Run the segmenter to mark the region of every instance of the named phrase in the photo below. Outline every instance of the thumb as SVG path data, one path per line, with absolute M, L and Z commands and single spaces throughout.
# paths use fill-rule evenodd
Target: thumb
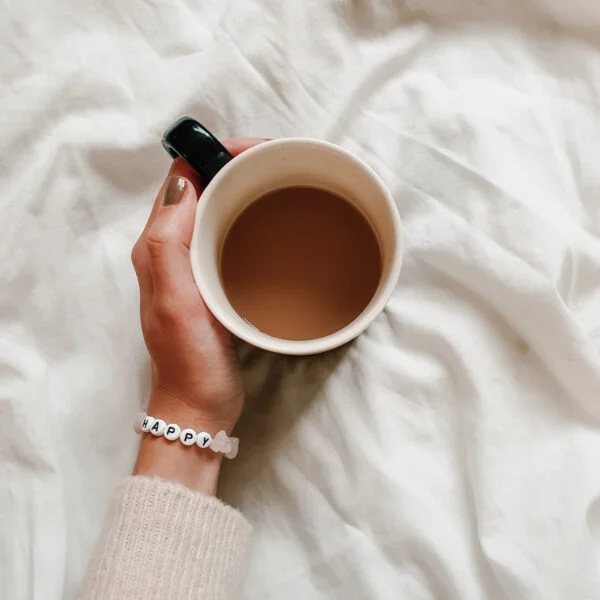
M 167 303 L 192 289 L 196 292 L 191 270 L 189 251 L 192 236 L 197 198 L 197 193 L 189 179 L 176 175 L 171 175 L 166 181 L 163 194 L 154 219 L 147 233 L 147 243 L 149 262 L 154 288 L 154 301 L 159 300 L 158 296 L 163 297 Z

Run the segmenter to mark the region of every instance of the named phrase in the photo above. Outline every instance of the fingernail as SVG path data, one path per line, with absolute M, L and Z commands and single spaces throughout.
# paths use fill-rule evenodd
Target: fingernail
M 162 200 L 162 206 L 168 206 L 178 204 L 182 199 L 185 193 L 187 183 L 185 178 L 174 176 L 170 176 L 167 181 L 167 182 Z

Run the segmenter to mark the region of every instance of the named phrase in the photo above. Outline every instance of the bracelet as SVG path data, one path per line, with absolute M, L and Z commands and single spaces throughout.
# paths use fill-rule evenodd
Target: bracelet
M 147 415 L 144 415 L 137 421 L 136 432 L 141 433 L 150 433 L 157 437 L 163 436 L 167 441 L 173 441 L 178 439 L 183 445 L 188 446 L 195 445 L 202 449 L 209 448 L 215 452 L 224 454 L 226 458 L 232 459 L 238 455 L 239 439 L 234 437 L 229 437 L 224 430 L 219 431 L 214 437 L 206 432 L 197 432 L 191 428 L 182 428 L 178 425 L 174 423 L 167 424 L 164 420 Z

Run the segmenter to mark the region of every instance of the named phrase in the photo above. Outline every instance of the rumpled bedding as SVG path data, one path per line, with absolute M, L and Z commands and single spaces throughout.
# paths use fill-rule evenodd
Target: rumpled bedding
M 167 123 L 182 114 L 194 115 L 220 136 L 312 136 L 340 144 L 374 167 L 391 189 L 404 222 L 406 252 L 400 282 L 386 310 L 354 344 L 320 357 L 277 357 L 246 346 L 240 348 L 248 399 L 238 430 L 242 451 L 223 473 L 222 497 L 245 512 L 256 531 L 243 594 L 244 600 L 294 599 L 460 600 L 476 599 L 539 600 L 600 598 L 600 7 L 591 0 L 404 0 L 138 0 L 101 2 L 6 0 L 0 22 L 0 482 L 0 597 L 7 600 L 75 598 L 116 480 L 131 470 L 137 443 L 131 422 L 147 400 L 150 366 L 139 327 L 137 283 L 128 256 L 170 162 L 158 140 Z

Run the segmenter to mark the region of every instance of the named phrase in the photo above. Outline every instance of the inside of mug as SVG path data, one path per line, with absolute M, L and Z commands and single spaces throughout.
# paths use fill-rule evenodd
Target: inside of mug
M 388 193 L 376 175 L 355 157 L 335 146 L 309 139 L 282 139 L 257 146 L 234 159 L 215 177 L 204 193 L 199 203 L 191 249 L 192 266 L 197 284 L 210 310 L 235 335 L 265 349 L 294 354 L 310 354 L 338 346 L 358 335 L 381 309 L 389 296 L 389 286 L 394 284 L 399 266 L 399 224 Z M 353 204 L 370 223 L 378 239 L 382 258 L 381 278 L 371 301 L 357 318 L 339 331 L 325 337 L 312 340 L 287 340 L 276 338 L 258 330 L 238 314 L 231 305 L 221 285 L 219 261 L 222 246 L 228 231 L 235 219 L 255 200 L 277 189 L 296 186 L 316 187 L 337 194 Z

